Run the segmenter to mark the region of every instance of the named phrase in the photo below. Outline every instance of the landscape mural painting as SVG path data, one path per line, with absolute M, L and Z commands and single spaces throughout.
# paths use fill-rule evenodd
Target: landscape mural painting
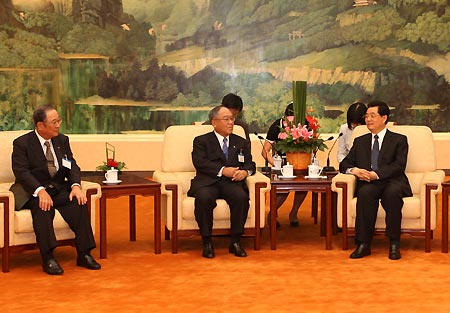
M 33 129 L 31 114 L 37 105 L 52 103 L 64 119 L 62 130 L 66 133 L 117 133 L 135 131 L 162 131 L 172 124 L 189 124 L 207 119 L 208 112 L 226 93 L 233 92 L 241 96 L 244 102 L 243 118 L 249 123 L 251 132 L 265 132 L 273 120 L 279 117 L 292 97 L 292 81 L 304 80 L 308 81 L 307 111 L 318 118 L 323 132 L 336 132 L 345 119 L 346 108 L 354 101 L 384 100 L 392 107 L 392 119 L 399 124 L 429 125 L 435 132 L 448 132 L 450 116 L 450 8 L 448 0 L 389 0 L 367 1 L 328 0 L 75 0 L 0 0 L 0 130 Z

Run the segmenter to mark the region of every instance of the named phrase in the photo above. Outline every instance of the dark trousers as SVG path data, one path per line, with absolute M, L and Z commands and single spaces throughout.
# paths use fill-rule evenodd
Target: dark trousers
M 89 253 L 96 245 L 90 222 L 87 205 L 78 205 L 76 197 L 69 201 L 69 192 L 63 189 L 59 194 L 52 198 L 54 205 L 49 211 L 44 211 L 39 208 L 39 198 L 31 198 L 22 209 L 30 209 L 33 221 L 33 226 L 36 237 L 36 241 L 43 259 L 47 258 L 57 246 L 57 240 L 54 232 L 53 221 L 55 214 L 55 208 L 59 211 L 61 215 L 75 234 L 75 244 L 78 254 Z
M 212 234 L 213 222 L 213 211 L 216 206 L 216 199 L 224 199 L 230 207 L 230 212 L 231 234 L 232 238 L 239 237 L 244 231 L 244 225 L 247 218 L 249 206 L 249 197 L 248 192 L 244 187 L 242 182 L 232 182 L 229 178 L 222 177 L 219 181 L 212 185 L 198 189 L 195 195 L 195 217 L 199 227 L 202 237 L 210 237 Z
M 403 201 L 402 197 L 403 195 L 401 186 L 397 182 L 387 181 L 385 182 L 376 181 L 372 182 L 363 182 L 359 187 L 357 193 L 357 212 L 355 229 L 356 233 L 356 241 L 370 244 L 374 233 L 378 209 L 380 200 L 382 206 L 386 213 L 385 221 L 386 225 L 385 235 L 392 240 L 400 240 L 401 230 L 401 225 Z

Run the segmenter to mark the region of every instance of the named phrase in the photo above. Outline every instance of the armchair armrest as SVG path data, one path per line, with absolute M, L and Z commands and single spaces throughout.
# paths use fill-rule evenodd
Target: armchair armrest
M 421 184 L 422 185 L 421 189 L 421 193 L 425 193 L 425 188 L 427 184 L 433 184 L 437 185 L 437 189 L 432 190 L 432 195 L 436 195 L 442 192 L 442 189 L 441 184 L 445 179 L 445 175 L 444 171 L 440 170 L 436 170 L 436 171 L 424 173 Z

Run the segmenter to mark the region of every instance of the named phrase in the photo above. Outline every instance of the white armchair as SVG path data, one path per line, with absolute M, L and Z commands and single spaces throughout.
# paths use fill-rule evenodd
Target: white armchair
M 387 127 L 392 131 L 402 134 L 408 137 L 409 148 L 406 169 L 406 173 L 414 196 L 403 198 L 404 202 L 402 210 L 402 232 L 415 236 L 425 236 L 425 252 L 431 252 L 432 231 L 436 228 L 437 214 L 437 196 L 441 191 L 441 183 L 445 178 L 445 172 L 436 169 L 436 161 L 433 137 L 431 129 L 425 126 L 406 126 L 395 125 Z M 337 225 L 343 229 L 343 249 L 348 249 L 348 237 L 355 235 L 356 205 L 357 199 L 354 194 L 357 178 L 353 175 L 340 173 L 332 179 L 332 190 L 338 194 L 337 207 Z M 380 203 L 375 229 L 376 234 L 385 230 L 385 213 Z M 351 137 L 355 138 L 369 132 L 365 125 L 355 128 Z
M 152 179 L 161 184 L 162 199 L 161 203 L 162 211 L 162 219 L 165 226 L 166 241 L 171 237 L 172 253 L 177 253 L 177 241 L 179 236 L 200 235 L 194 213 L 194 202 L 195 198 L 187 196 L 191 180 L 195 175 L 196 171 L 192 163 L 191 154 L 193 147 L 193 141 L 195 137 L 213 130 L 212 125 L 179 125 L 169 127 L 165 132 L 162 151 L 162 158 L 161 171 L 155 171 Z M 261 230 L 264 226 L 265 218 L 265 195 L 270 189 L 270 179 L 258 172 L 256 174 L 247 178 L 250 201 L 250 206 L 247 220 L 244 227 L 245 229 L 244 236 L 254 236 L 254 249 L 259 251 Z M 226 202 L 219 198 L 214 213 L 213 235 L 224 234 L 229 234 L 230 222 L 230 211 Z M 245 134 L 242 127 L 234 125 L 234 133 L 245 138 Z
M 15 247 L 36 248 L 36 241 L 32 223 L 31 211 L 26 209 L 18 211 L 14 209 L 15 205 L 14 194 L 8 190 L 15 180 L 12 170 L 11 161 L 11 157 L 13 146 L 13 140 L 23 134 L 30 131 L 0 131 L 0 164 L 2 164 L 2 169 L 0 172 L 0 247 L 2 251 L 2 272 L 9 272 L 9 257 L 10 251 Z M 85 191 L 88 198 L 88 206 L 91 216 L 91 225 L 93 225 L 93 230 L 95 233 L 95 212 L 96 200 L 101 197 L 101 188 L 99 184 L 90 182 L 82 181 L 82 189 Z M 55 234 L 59 244 L 73 244 L 74 234 L 57 210 L 56 211 L 54 223 Z

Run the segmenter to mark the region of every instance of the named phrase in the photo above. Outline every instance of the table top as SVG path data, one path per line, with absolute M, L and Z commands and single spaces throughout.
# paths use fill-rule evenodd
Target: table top
M 107 184 L 103 182 L 105 178 L 103 174 L 99 175 L 83 175 L 81 180 L 93 182 L 100 184 L 103 190 L 125 188 L 123 187 L 131 188 L 147 186 L 158 187 L 160 186 L 160 183 L 132 174 L 124 172 L 119 175 L 120 183 L 114 184 Z
M 303 175 L 296 175 L 295 177 L 291 178 L 283 178 L 282 176 L 275 174 L 271 174 L 270 177 L 270 181 L 272 185 L 286 185 L 299 184 L 316 185 L 331 184 L 332 180 L 332 179 L 335 175 L 336 174 L 328 175 L 324 176 L 326 177 L 314 178 L 308 178 L 307 176 Z

